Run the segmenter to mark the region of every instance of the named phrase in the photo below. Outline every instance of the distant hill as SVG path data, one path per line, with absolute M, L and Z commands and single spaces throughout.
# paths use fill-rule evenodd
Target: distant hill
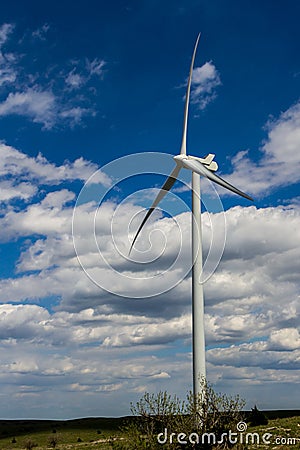
M 92 417 L 90 418 L 84 418 L 68 420 L 40 420 L 36 419 L 30 420 L 23 419 L 15 420 L 0 420 L 0 439 L 3 438 L 24 435 L 31 433 L 44 432 L 53 432 L 54 430 L 58 432 L 68 429 L 68 430 L 73 429 L 75 430 L 80 429 L 98 429 L 110 431 L 117 431 L 124 422 L 127 417 L 115 418 L 110 418 L 100 417 L 98 418 Z

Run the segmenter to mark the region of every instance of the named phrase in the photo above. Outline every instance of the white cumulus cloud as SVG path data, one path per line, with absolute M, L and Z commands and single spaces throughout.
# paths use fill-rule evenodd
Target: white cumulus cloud
M 250 157 L 250 151 L 241 151 L 232 159 L 233 173 L 229 175 L 226 175 L 226 179 L 243 190 L 247 190 L 251 189 L 251 193 L 261 195 L 277 188 L 300 182 L 300 160 L 299 156 L 300 138 L 300 103 L 298 102 L 280 115 L 278 119 L 272 119 L 266 124 L 267 137 L 260 147 L 261 156 L 257 161 Z
M 0 196 L 0 201 L 8 201 L 14 198 L 19 198 L 27 200 L 33 196 L 41 185 L 58 185 L 63 182 L 77 180 L 87 181 L 91 175 L 97 171 L 97 182 L 109 187 L 110 181 L 108 176 L 99 170 L 97 165 L 81 157 L 72 162 L 67 161 L 63 164 L 59 166 L 49 161 L 40 153 L 35 157 L 31 157 L 17 149 L 0 142 L 0 184 L 2 188 Z
M 22 53 L 17 51 L 7 53 L 4 48 L 8 40 L 14 37 L 14 25 L 6 23 L 0 26 L 0 84 L 2 88 L 0 103 L 0 117 L 15 115 L 23 117 L 32 122 L 42 125 L 44 131 L 55 127 L 68 126 L 73 127 L 81 125 L 85 117 L 94 117 L 97 113 L 94 106 L 93 98 L 98 90 L 93 86 L 97 80 L 102 79 L 106 62 L 100 58 L 75 60 L 67 61 L 64 66 L 50 65 L 43 67 L 44 62 L 33 72 L 31 66 L 26 64 L 30 54 L 30 46 L 46 45 L 46 35 L 50 29 L 49 25 L 45 24 L 30 34 L 30 41 L 27 42 L 28 34 L 24 35 L 20 41 L 24 47 L 27 43 L 26 50 Z M 38 52 L 34 49 L 37 54 L 37 64 L 39 61 Z M 33 62 L 30 56 L 30 64 Z M 71 63 L 72 68 L 68 69 Z
M 201 110 L 205 109 L 208 104 L 215 99 L 216 95 L 216 89 L 221 83 L 220 75 L 216 68 L 214 64 L 210 61 L 211 62 L 207 62 L 202 66 L 193 69 L 192 85 L 193 89 L 192 88 L 191 98 L 194 103 L 196 103 Z
M 0 116 L 4 116 L 14 114 L 24 116 L 30 119 L 34 122 L 43 124 L 46 129 L 52 128 L 56 120 L 56 99 L 52 92 L 48 91 L 42 91 L 33 89 L 29 89 L 23 92 L 10 93 L 6 99 L 0 103 Z

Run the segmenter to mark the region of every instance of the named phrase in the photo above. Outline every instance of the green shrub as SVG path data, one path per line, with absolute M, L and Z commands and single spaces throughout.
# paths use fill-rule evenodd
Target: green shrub
M 196 399 L 190 392 L 184 402 L 175 395 L 171 395 L 162 391 L 157 394 L 145 393 L 141 399 L 135 405 L 131 404 L 131 410 L 133 417 L 123 429 L 123 440 L 114 442 L 113 448 L 125 450 L 152 449 L 191 449 L 227 449 L 233 446 L 221 435 L 230 431 L 236 431 L 236 424 L 243 419 L 242 409 L 246 403 L 238 396 L 232 397 L 224 394 L 216 393 L 210 385 L 202 381 L 202 394 Z M 193 435 L 199 436 L 199 443 L 192 442 L 187 438 Z M 162 440 L 167 436 L 164 443 L 158 441 L 159 432 Z M 181 436 L 178 441 L 179 433 L 184 433 L 186 437 Z M 218 440 L 223 441 L 218 447 Z M 181 440 L 188 441 L 183 444 Z M 172 439 L 170 433 L 174 433 Z M 210 432 L 215 436 L 209 436 Z

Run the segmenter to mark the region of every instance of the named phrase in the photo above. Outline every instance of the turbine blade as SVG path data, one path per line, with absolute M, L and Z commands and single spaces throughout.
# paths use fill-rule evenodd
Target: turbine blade
M 248 195 L 232 185 L 214 173 L 209 170 L 202 164 L 198 161 L 194 160 L 183 159 L 183 166 L 205 177 L 231 191 L 249 200 L 253 201 L 253 198 Z
M 182 141 L 180 153 L 186 155 L 186 143 L 187 133 L 188 113 L 189 105 L 190 93 L 192 77 L 194 62 L 197 48 L 201 33 L 199 33 L 199 34 L 196 41 L 193 53 L 192 58 L 189 75 L 186 93 L 185 105 L 184 114 L 183 126 Z
M 167 179 L 158 194 L 153 203 L 147 212 L 147 213 L 137 231 L 131 245 L 129 253 L 129 256 L 140 232 L 148 219 L 159 203 L 164 197 L 174 184 L 176 180 L 180 170 L 180 168 L 177 164 L 176 166 Z

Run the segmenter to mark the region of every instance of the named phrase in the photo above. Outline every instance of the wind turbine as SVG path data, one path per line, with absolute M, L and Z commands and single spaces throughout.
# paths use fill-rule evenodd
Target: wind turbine
M 146 222 L 159 203 L 173 186 L 181 169 L 185 168 L 192 171 L 192 210 L 194 218 L 192 222 L 192 259 L 193 263 L 192 276 L 192 317 L 193 351 L 193 390 L 194 398 L 198 398 L 202 391 L 202 380 L 206 380 L 205 353 L 204 312 L 203 284 L 200 280 L 202 269 L 201 203 L 200 194 L 200 176 L 203 176 L 231 191 L 249 200 L 253 200 L 250 196 L 235 187 L 214 173 L 218 168 L 217 162 L 213 161 L 215 154 L 209 154 L 204 158 L 187 155 L 186 147 L 188 115 L 192 77 L 195 57 L 200 37 L 200 33 L 196 41 L 192 57 L 186 93 L 181 148 L 179 155 L 174 156 L 175 167 L 165 182 L 143 220 L 136 233 L 131 245 L 129 253 L 130 254 L 139 235 Z

